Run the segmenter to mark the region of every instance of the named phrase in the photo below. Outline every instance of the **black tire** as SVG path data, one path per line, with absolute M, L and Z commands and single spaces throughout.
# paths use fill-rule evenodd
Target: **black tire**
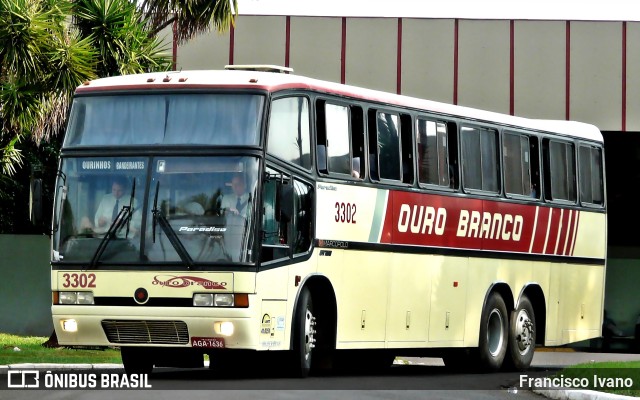
M 137 374 L 151 374 L 154 366 L 154 362 L 149 351 L 142 348 L 130 347 L 121 347 L 121 357 L 124 367 L 126 375 Z
M 316 319 L 313 313 L 314 311 L 312 297 L 308 288 L 304 287 L 300 294 L 294 317 L 293 358 L 293 375 L 300 377 L 305 377 L 309 375 L 313 360 L 314 350 L 316 343 Z
M 517 309 L 512 312 L 510 320 L 507 357 L 505 359 L 505 367 L 510 370 L 522 371 L 527 369 L 530 365 L 535 351 L 536 333 L 536 329 L 535 316 L 531 302 L 526 296 L 522 296 L 518 305 Z
M 483 309 L 481 318 L 479 344 L 478 352 L 479 366 L 482 371 L 496 371 L 500 369 L 502 365 L 507 352 L 508 334 L 508 316 L 505 303 L 501 295 L 496 292 L 492 292 L 489 297 Z

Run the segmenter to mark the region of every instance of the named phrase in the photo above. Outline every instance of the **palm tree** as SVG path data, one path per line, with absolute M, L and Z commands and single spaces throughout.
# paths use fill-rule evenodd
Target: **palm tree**
M 65 21 L 70 9 L 70 3 L 66 1 L 0 0 L 0 152 L 1 173 L 12 174 L 21 163 L 22 157 L 20 150 L 16 147 L 22 138 L 31 135 L 39 141 L 58 131 L 64 121 L 63 115 L 59 110 L 65 110 L 71 92 L 83 81 L 94 77 L 95 56 L 89 45 L 89 41 L 80 37 Z
M 74 21 L 82 36 L 90 38 L 94 49 L 99 56 L 100 61 L 97 66 L 97 74 L 101 77 L 153 71 L 164 71 L 170 69 L 171 61 L 167 44 L 163 43 L 154 32 L 149 29 L 150 21 L 144 17 L 134 1 L 128 0 L 75 0 L 73 8 L 73 15 Z
M 177 43 L 183 43 L 201 33 L 207 32 L 214 28 L 222 33 L 233 25 L 238 11 L 237 0 L 141 0 L 141 7 L 147 20 L 149 20 L 151 32 L 155 35 L 168 26 L 174 24 Z

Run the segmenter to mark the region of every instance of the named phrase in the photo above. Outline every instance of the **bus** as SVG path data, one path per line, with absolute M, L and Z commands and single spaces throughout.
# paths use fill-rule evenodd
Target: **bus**
M 528 369 L 537 346 L 558 346 L 600 337 L 603 318 L 607 232 L 603 137 L 598 128 L 587 123 L 530 119 L 308 78 L 276 66 L 230 66 L 221 70 L 148 73 L 85 81 L 75 92 L 61 152 L 54 204 L 51 269 L 52 317 L 59 344 L 70 347 L 119 347 L 126 373 L 150 373 L 155 366 L 202 367 L 207 354 L 212 368 L 255 363 L 262 357 L 275 357 L 281 367 L 301 377 L 325 368 L 358 364 L 386 367 L 398 356 L 440 356 L 446 365 L 487 371 Z

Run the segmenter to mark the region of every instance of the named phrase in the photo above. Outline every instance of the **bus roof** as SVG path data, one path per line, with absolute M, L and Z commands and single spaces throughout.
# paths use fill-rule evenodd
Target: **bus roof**
M 304 89 L 387 104 L 412 108 L 468 119 L 567 135 L 593 141 L 603 142 L 602 134 L 597 127 L 591 124 L 573 121 L 533 119 L 515 116 L 468 107 L 427 100 L 349 85 L 315 79 L 293 74 L 242 70 L 188 70 L 184 71 L 146 73 L 96 79 L 85 83 L 76 89 L 77 94 L 98 91 L 146 90 L 215 88 L 224 89 L 234 88 L 263 90 L 274 92 L 290 89 Z

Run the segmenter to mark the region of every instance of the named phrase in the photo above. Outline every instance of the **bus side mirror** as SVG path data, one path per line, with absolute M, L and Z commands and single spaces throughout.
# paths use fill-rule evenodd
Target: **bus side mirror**
M 33 225 L 39 225 L 42 221 L 43 206 L 42 179 L 38 178 L 32 178 L 30 182 L 30 195 L 29 202 L 30 220 Z

